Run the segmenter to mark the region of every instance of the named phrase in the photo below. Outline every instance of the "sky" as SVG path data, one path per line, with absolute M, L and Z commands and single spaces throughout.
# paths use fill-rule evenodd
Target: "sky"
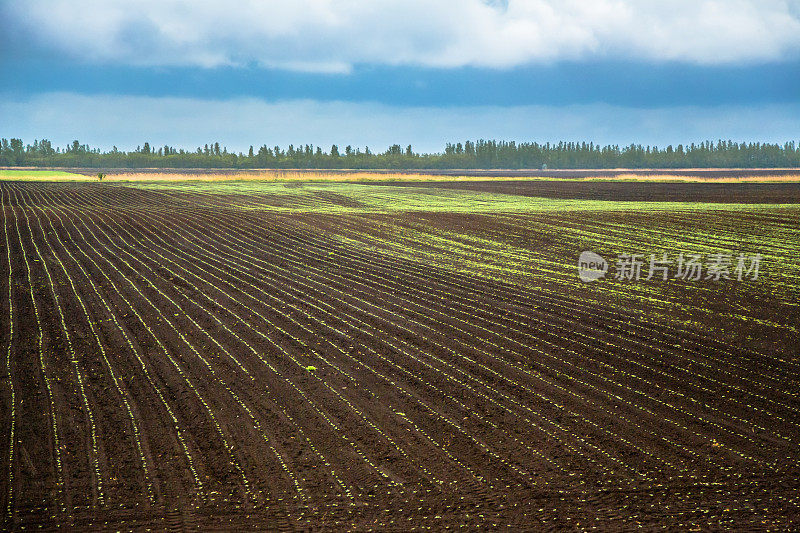
M 192 148 L 215 140 L 238 152 L 251 146 L 300 144 L 369 146 L 374 152 L 396 143 L 425 152 L 441 151 L 446 142 L 480 139 L 550 142 L 564 140 L 626 145 L 632 143 L 663 145 L 723 139 L 780 143 L 800 139 L 800 0 L 319 0 L 229 0 L 225 2 L 201 0 L 0 0 L 0 137 L 18 137 L 29 143 L 45 137 L 62 146 L 75 139 L 102 148 L 132 149 L 144 143 Z

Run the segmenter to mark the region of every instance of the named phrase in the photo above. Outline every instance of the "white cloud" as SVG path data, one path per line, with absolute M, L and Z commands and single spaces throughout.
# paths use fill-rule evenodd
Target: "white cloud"
M 446 142 L 483 138 L 541 142 L 567 140 L 626 145 L 632 143 L 665 145 L 719 139 L 771 142 L 795 141 L 800 130 L 800 104 L 746 106 L 635 108 L 599 104 L 560 106 L 486 106 L 443 108 L 429 107 L 399 107 L 369 103 L 322 102 L 306 100 L 267 102 L 255 99 L 211 100 L 166 97 L 88 96 L 65 93 L 50 93 L 26 99 L 5 98 L 0 101 L 0 137 L 21 137 L 27 142 L 45 137 L 63 146 L 75 139 L 103 148 L 133 148 L 147 141 L 154 145 L 168 144 L 189 149 L 216 140 L 237 151 L 245 151 L 250 144 L 282 145 L 311 143 L 328 148 L 331 144 L 361 146 L 382 150 L 392 144 L 412 144 L 418 151 L 441 151 Z
M 467 65 L 502 68 L 535 62 L 598 57 L 628 58 L 663 61 L 671 60 L 705 64 L 775 60 L 800 53 L 800 0 L 289 0 L 136 0 L 33 0 L 6 4 L 3 26 L 22 26 L 39 42 L 85 60 L 152 65 L 188 65 L 211 66 L 252 63 L 286 69 L 343 72 L 357 63 L 454 67 Z

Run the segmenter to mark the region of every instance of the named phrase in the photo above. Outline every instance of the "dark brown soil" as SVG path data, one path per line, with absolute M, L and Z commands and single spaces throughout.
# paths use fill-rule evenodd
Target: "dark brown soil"
M 396 530 L 467 528 L 474 530 L 797 529 L 800 524 L 800 362 L 797 358 L 797 269 L 772 270 L 775 285 L 642 285 L 641 293 L 581 289 L 568 269 L 554 263 L 565 250 L 591 244 L 593 224 L 636 226 L 655 242 L 675 234 L 730 236 L 785 234 L 787 260 L 796 258 L 797 211 L 745 213 L 723 220 L 707 212 L 685 221 L 678 214 L 610 213 L 589 225 L 582 214 L 312 214 L 233 208 L 228 197 L 161 194 L 118 184 L 0 183 L 4 228 L 0 258 L 0 498 L 5 529 L 154 530 Z M 528 276 L 474 270 L 468 262 L 503 262 L 502 252 L 459 248 L 477 238 L 524 249 L 541 269 Z M 767 202 L 799 193 L 749 188 L 738 197 Z M 694 198 L 700 193 L 685 185 L 663 189 L 666 197 Z M 356 207 L 357 199 L 336 195 L 323 200 Z

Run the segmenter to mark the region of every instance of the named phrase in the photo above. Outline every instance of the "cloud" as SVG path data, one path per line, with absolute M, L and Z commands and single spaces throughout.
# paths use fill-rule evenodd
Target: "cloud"
M 223 2 L 206 0 L 32 0 L 24 2 L 6 2 L 0 10 L 0 30 L 20 29 L 30 45 L 91 62 L 121 62 L 137 65 L 190 65 L 208 67 L 224 65 L 254 65 L 303 71 L 346 72 L 357 64 L 408 65 L 445 68 L 465 66 L 508 68 L 525 64 L 597 57 L 710 64 L 772 61 L 795 56 L 800 52 L 800 0 L 573 0 L 337 0 L 243 0 Z
M 441 151 L 445 143 L 468 139 L 489 138 L 523 141 L 554 142 L 565 140 L 626 145 L 632 143 L 665 145 L 719 139 L 770 142 L 794 141 L 800 128 L 800 104 L 704 107 L 686 106 L 645 109 L 600 104 L 556 106 L 529 106 L 401 107 L 372 103 L 324 102 L 310 100 L 268 102 L 250 98 L 223 100 L 166 97 L 86 96 L 68 93 L 49 93 L 25 99 L 8 97 L 0 99 L 0 137 L 20 137 L 28 142 L 46 137 L 62 146 L 75 139 L 103 148 L 117 147 L 130 149 L 147 141 L 154 145 L 167 144 L 191 149 L 209 142 L 218 141 L 237 151 L 246 151 L 250 144 L 282 145 L 311 143 L 328 148 L 331 144 L 361 146 L 382 150 L 392 144 L 412 144 L 417 151 Z

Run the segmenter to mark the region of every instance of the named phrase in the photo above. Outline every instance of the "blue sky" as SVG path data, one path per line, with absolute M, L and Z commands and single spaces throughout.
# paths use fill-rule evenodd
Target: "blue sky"
M 602 143 L 676 144 L 717 138 L 779 142 L 800 139 L 800 1 L 786 0 L 551 0 L 405 0 L 297 0 L 291 3 L 266 1 L 36 0 L 21 2 L 0 0 L 0 137 L 47 138 L 63 145 L 75 138 L 96 146 L 129 149 L 145 142 L 190 147 L 217 140 L 238 151 L 252 144 L 350 144 L 380 149 L 395 142 L 424 151 L 440 151 L 445 142 L 477 137 L 529 141 L 587 140 Z

